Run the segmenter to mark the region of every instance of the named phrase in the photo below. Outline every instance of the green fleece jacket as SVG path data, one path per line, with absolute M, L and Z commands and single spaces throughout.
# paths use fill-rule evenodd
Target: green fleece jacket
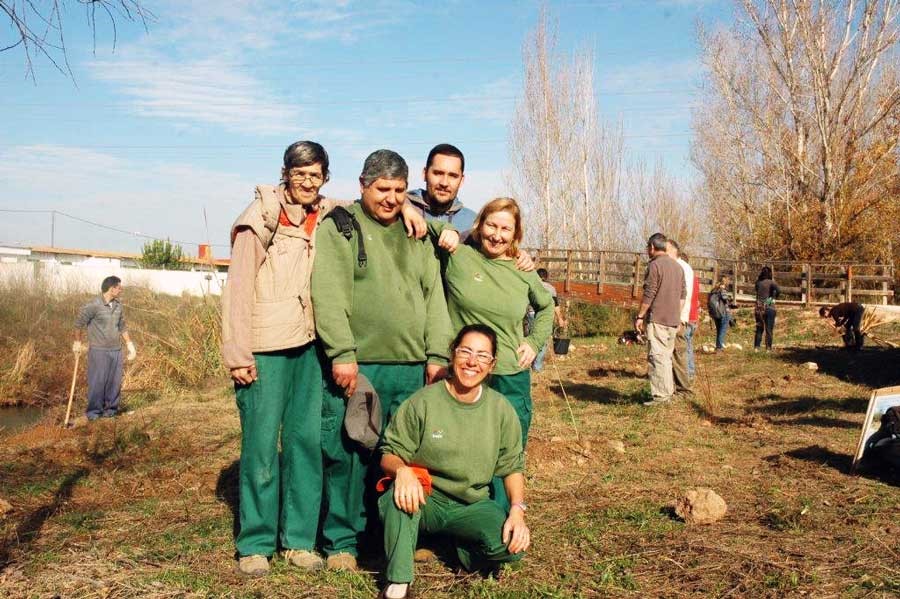
M 447 302 L 453 330 L 457 331 L 466 324 L 481 323 L 491 326 L 497 334 L 498 344 L 495 374 L 506 375 L 520 372 L 516 350 L 524 339 L 537 353 L 552 333 L 554 301 L 535 272 L 523 272 L 516 269 L 514 260 L 488 259 L 480 251 L 461 243 L 455 253 L 442 255 Z M 529 337 L 523 336 L 523 321 L 529 303 L 536 308 L 535 320 Z
M 359 222 L 367 258 L 367 266 L 360 266 L 357 259 L 358 241 L 356 232 L 348 241 L 329 219 L 318 228 L 316 242 L 318 246 L 311 284 L 311 289 L 317 332 L 327 355 L 335 363 L 406 363 L 427 362 L 446 366 L 451 335 L 450 323 L 440 277 L 439 265 L 430 241 L 408 238 L 402 221 L 385 226 L 367 215 L 358 202 L 347 208 Z
M 444 381 L 440 381 L 418 391 L 400 406 L 386 429 L 381 451 L 398 456 L 408 464 L 428 468 L 434 488 L 451 497 L 468 504 L 488 498 L 489 485 L 493 476 L 504 477 L 510 474 L 524 471 L 524 457 L 521 439 L 521 430 L 517 415 L 511 404 L 499 393 L 483 384 L 481 399 L 471 404 L 460 402 L 451 395 Z

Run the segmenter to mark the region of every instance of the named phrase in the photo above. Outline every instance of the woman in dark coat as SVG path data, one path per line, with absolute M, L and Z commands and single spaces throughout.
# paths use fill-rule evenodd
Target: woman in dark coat
M 754 314 L 756 323 L 754 342 L 754 350 L 757 351 L 760 347 L 764 331 L 765 333 L 765 346 L 767 351 L 772 350 L 773 336 L 773 331 L 776 317 L 775 300 L 778 296 L 780 291 L 773 279 L 772 269 L 768 266 L 764 266 L 761 270 L 755 285 L 756 299 Z

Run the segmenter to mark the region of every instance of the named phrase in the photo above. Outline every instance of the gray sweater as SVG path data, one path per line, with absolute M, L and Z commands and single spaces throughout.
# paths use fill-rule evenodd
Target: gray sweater
M 76 328 L 82 329 L 87 328 L 87 335 L 90 348 L 108 350 L 121 349 L 120 335 L 126 331 L 126 326 L 121 303 L 116 298 L 105 304 L 101 296 L 95 298 L 83 306 L 75 322 Z
M 673 327 L 679 326 L 680 322 L 681 302 L 686 299 L 686 290 L 683 271 L 678 262 L 664 253 L 651 258 L 645 277 L 643 291 L 642 306 L 649 306 L 649 313 L 648 322 Z

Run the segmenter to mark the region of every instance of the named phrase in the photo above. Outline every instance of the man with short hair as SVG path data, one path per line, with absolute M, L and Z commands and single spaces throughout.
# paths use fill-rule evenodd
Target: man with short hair
M 366 159 L 360 178 L 361 201 L 347 208 L 353 225 L 339 228 L 327 222 L 319 232 L 316 264 L 312 277 L 312 301 L 316 317 L 316 328 L 332 371 L 324 397 L 322 438 L 325 461 L 325 515 L 321 530 L 330 568 L 356 570 L 357 545 L 366 526 L 366 509 L 363 501 L 367 466 L 378 467 L 351 442 L 342 428 L 346 398 L 354 393 L 359 373 L 370 381 L 380 399 L 384 425 L 402 402 L 426 383 L 434 382 L 446 374 L 451 328 L 438 263 L 431 242 L 409 239 L 398 216 L 407 196 L 408 168 L 403 158 L 391 150 L 377 150 Z
M 692 370 L 693 354 L 692 339 L 695 327 L 691 322 L 690 316 L 693 305 L 696 300 L 693 293 L 695 276 L 692 267 L 684 260 L 678 243 L 670 237 L 667 242 L 667 255 L 675 260 L 682 269 L 684 278 L 686 297 L 680 312 L 680 324 L 676 337 L 673 355 L 673 375 L 676 394 L 688 396 L 692 394 Z
M 477 214 L 464 206 L 458 197 L 458 191 L 464 181 L 465 160 L 462 152 L 452 144 L 440 143 L 430 150 L 423 173 L 426 187 L 408 192 L 407 196 L 410 203 L 422 211 L 423 217 L 450 223 L 460 232 L 470 230 Z
M 643 404 L 650 406 L 659 405 L 671 402 L 675 392 L 673 379 L 672 362 L 676 335 L 681 322 L 681 313 L 686 297 L 686 291 L 684 273 L 678 263 L 667 254 L 667 238 L 661 233 L 655 233 L 648 239 L 647 249 L 650 260 L 645 277 L 642 300 L 634 325 L 637 330 L 645 333 L 648 341 L 648 370 L 652 399 Z
M 127 330 L 122 305 L 119 299 L 123 289 L 121 279 L 115 276 L 109 276 L 104 279 L 101 285 L 101 295 L 84 305 L 75 321 L 76 337 L 72 347 L 74 353 L 78 354 L 86 350 L 83 340 L 83 330 L 87 328 L 88 348 L 88 401 L 86 416 L 88 420 L 93 421 L 100 417 L 114 417 L 118 412 L 124 368 L 120 337 L 126 342 L 127 358 L 130 362 L 136 358 L 136 349 Z
M 322 365 L 315 341 L 316 336 L 309 287 L 312 266 L 316 256 L 316 231 L 337 203 L 321 195 L 320 190 L 330 180 L 329 157 L 324 147 L 314 141 L 303 140 L 290 144 L 283 153 L 280 184 L 255 186 L 254 199 L 235 220 L 230 232 L 231 258 L 222 304 L 222 362 L 231 371 L 241 426 L 240 476 L 238 486 L 240 509 L 239 532 L 235 539 L 239 573 L 252 577 L 268 573 L 270 559 L 280 547 L 287 562 L 305 570 L 317 570 L 326 564 L 315 551 L 322 486 L 321 425 L 322 397 Z

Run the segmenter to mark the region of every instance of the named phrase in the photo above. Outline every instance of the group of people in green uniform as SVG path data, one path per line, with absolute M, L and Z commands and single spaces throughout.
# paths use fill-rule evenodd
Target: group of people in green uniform
M 424 170 L 425 189 L 408 192 L 408 164 L 391 150 L 377 150 L 367 157 L 359 177 L 360 200 L 345 204 L 325 198 L 320 191 L 330 178 L 328 154 L 320 144 L 303 140 L 286 148 L 279 185 L 258 185 L 254 200 L 231 227 L 232 259 L 223 301 L 223 358 L 234 380 L 242 434 L 239 486 L 240 529 L 236 539 L 239 572 L 262 576 L 277 551 L 299 569 L 355 570 L 366 535 L 383 534 L 387 583 L 383 596 L 406 597 L 413 577 L 413 555 L 419 531 L 441 532 L 454 540 L 461 565 L 476 570 L 519 559 L 531 542 L 525 521 L 524 450 L 531 418 L 530 365 L 552 331 L 554 301 L 518 247 L 523 237 L 522 216 L 515 199 L 498 197 L 484 205 L 467 232 L 458 230 L 467 218 L 456 195 L 464 180 L 465 157 L 454 145 L 440 144 L 429 153 Z M 344 425 L 347 404 L 363 378 L 375 389 L 382 417 L 379 444 L 373 452 L 350 438 Z M 534 325 L 525 337 L 521 323 L 530 304 L 536 312 Z

